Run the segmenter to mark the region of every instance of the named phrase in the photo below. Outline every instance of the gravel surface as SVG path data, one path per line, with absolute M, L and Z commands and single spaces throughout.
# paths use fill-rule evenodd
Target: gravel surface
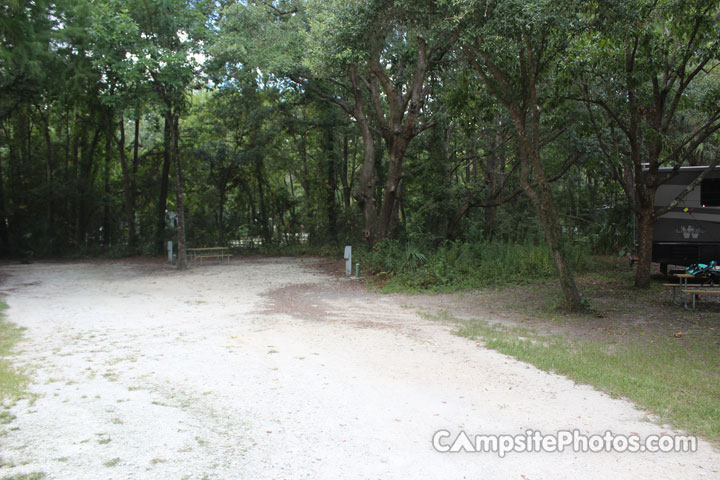
M 455 434 L 522 434 L 529 429 L 550 433 L 571 428 L 590 434 L 614 433 L 647 435 L 674 432 L 647 421 L 647 415 L 630 405 L 557 375 L 548 374 L 452 334 L 452 327 L 418 316 L 412 297 L 375 295 L 354 281 L 323 274 L 308 260 L 282 259 L 238 259 L 229 265 L 204 265 L 182 273 L 153 262 L 97 262 L 18 265 L 2 267 L 9 319 L 27 329 L 15 363 L 33 368 L 32 399 L 19 401 L 9 409 L 15 420 L 0 427 L 0 477 L 35 472 L 57 479 L 305 479 L 639 479 L 720 478 L 720 453 L 702 441 L 697 453 L 510 453 L 502 459 L 493 453 L 437 453 L 431 443 L 434 432 L 445 429 Z

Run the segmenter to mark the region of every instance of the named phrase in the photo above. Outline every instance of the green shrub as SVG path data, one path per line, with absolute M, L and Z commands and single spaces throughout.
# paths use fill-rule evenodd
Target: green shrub
M 363 272 L 382 276 L 383 280 L 388 279 L 386 286 L 388 290 L 437 290 L 475 288 L 492 285 L 501 285 L 545 280 L 556 275 L 554 264 L 549 248 L 544 245 L 491 242 L 447 242 L 434 249 L 428 246 L 411 243 L 403 244 L 396 240 L 386 240 L 376 245 L 372 250 L 362 255 Z M 583 248 L 570 245 L 567 249 L 568 259 L 573 269 L 581 270 L 589 263 Z

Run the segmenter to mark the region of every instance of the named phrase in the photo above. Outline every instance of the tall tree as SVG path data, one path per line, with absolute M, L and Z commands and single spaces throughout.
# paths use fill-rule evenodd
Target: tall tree
M 129 11 L 139 28 L 140 38 L 136 52 L 131 57 L 133 61 L 145 75 L 157 97 L 159 106 L 165 121 L 165 161 L 163 167 L 163 186 L 170 165 L 174 166 L 177 218 L 178 270 L 186 267 L 185 251 L 185 226 L 182 166 L 179 145 L 180 117 L 187 107 L 186 96 L 198 70 L 197 56 L 202 53 L 204 42 L 208 40 L 207 26 L 213 3 L 190 0 L 164 0 L 160 1 L 140 0 L 129 3 Z M 160 215 L 164 224 L 164 204 L 166 189 L 162 187 L 158 216 L 158 243 L 163 244 L 162 235 L 164 228 L 160 228 Z
M 315 54 L 306 61 L 312 66 L 316 78 L 326 78 L 345 90 L 347 97 L 329 96 L 329 100 L 338 104 L 357 124 L 362 136 L 365 153 L 354 195 L 363 213 L 365 224 L 364 235 L 371 245 L 389 236 L 393 236 L 402 195 L 403 159 L 412 140 L 435 123 L 428 114 L 431 110 L 429 104 L 436 67 L 448 50 L 453 39 L 438 33 L 433 21 L 441 19 L 434 2 L 407 3 L 400 1 L 379 0 L 368 2 L 311 2 L 311 51 Z M 376 198 L 377 178 L 376 132 L 384 142 L 389 161 L 384 172 L 385 182 L 381 198 Z
M 377 0 L 368 2 L 309 2 L 306 9 L 302 2 L 252 2 L 248 5 L 235 4 L 225 10 L 223 25 L 235 42 L 221 41 L 230 63 L 257 66 L 298 82 L 324 100 L 338 104 L 358 127 L 365 150 L 353 194 L 364 215 L 364 235 L 371 245 L 393 234 L 402 192 L 403 160 L 411 140 L 434 123 L 427 118 L 429 96 L 434 70 L 451 43 L 432 28 L 433 19 L 438 17 L 434 2 L 408 3 L 400 1 Z M 383 169 L 384 185 L 379 185 L 378 171 L 383 152 L 377 151 L 377 137 L 384 141 L 389 160 Z
M 659 187 L 670 179 L 684 165 L 691 165 L 696 161 L 698 148 L 720 129 L 720 83 L 709 81 L 708 73 L 718 69 L 720 58 L 720 4 L 717 0 L 671 1 L 634 0 L 627 2 L 594 2 L 588 14 L 593 22 L 593 30 L 579 42 L 576 58 L 588 60 L 580 64 L 581 92 L 580 99 L 586 104 L 602 153 L 624 191 L 628 202 L 636 216 L 638 228 L 638 261 L 635 278 L 636 287 L 649 287 L 654 225 L 659 217 L 673 209 L 720 161 L 720 157 L 710 159 L 708 168 L 666 205 L 660 208 L 655 208 L 655 195 Z M 663 166 L 672 168 L 670 175 L 660 173 Z
M 571 34 L 576 28 L 577 16 L 568 5 L 542 1 L 501 0 L 497 2 L 472 2 L 471 8 L 461 5 L 459 37 L 460 47 L 467 60 L 487 89 L 508 112 L 517 138 L 521 189 L 533 205 L 541 224 L 554 261 L 566 303 L 570 310 L 578 310 L 583 307 L 568 260 L 559 217 L 550 184 L 549 163 L 542 151 L 557 134 L 557 126 L 545 120 L 553 108 L 557 108 L 554 82 Z
M 125 124 L 126 112 L 130 112 L 139 121 L 137 113 L 143 108 L 143 104 L 151 102 L 147 82 L 142 72 L 137 66 L 136 58 L 140 36 L 138 24 L 124 7 L 125 3 L 112 0 L 93 3 L 88 47 L 93 53 L 93 65 L 101 75 L 100 99 L 106 107 L 108 139 L 117 145 L 117 156 L 120 162 L 123 184 L 123 202 L 128 234 L 127 241 L 129 254 L 137 251 L 136 212 L 136 181 L 134 173 L 139 154 L 136 134 L 133 161 L 133 165 L 127 160 Z M 109 142 L 106 155 L 110 156 Z

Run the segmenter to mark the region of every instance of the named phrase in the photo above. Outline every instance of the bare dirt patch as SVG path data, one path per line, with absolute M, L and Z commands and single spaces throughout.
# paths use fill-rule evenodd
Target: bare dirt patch
M 586 454 L 582 453 L 512 454 L 502 459 L 492 454 L 439 454 L 430 446 L 433 433 L 441 429 L 472 434 L 521 434 L 529 429 L 550 433 L 561 429 L 646 435 L 669 431 L 646 421 L 646 414 L 630 405 L 556 375 L 545 373 L 452 334 L 452 325 L 425 319 L 417 309 L 456 309 L 458 313 L 498 321 L 522 321 L 522 313 L 507 314 L 490 293 L 429 297 L 373 294 L 358 282 L 326 273 L 332 265 L 310 259 L 238 258 L 229 265 L 207 265 L 179 273 L 161 263 L 121 262 L 42 263 L 4 266 L 9 319 L 28 329 L 15 362 L 34 369 L 33 401 L 20 401 L 9 409 L 15 420 L 3 426 L 1 476 L 43 471 L 50 479 L 137 478 L 401 478 L 710 478 L 717 475 L 720 455 L 704 441 L 695 454 Z

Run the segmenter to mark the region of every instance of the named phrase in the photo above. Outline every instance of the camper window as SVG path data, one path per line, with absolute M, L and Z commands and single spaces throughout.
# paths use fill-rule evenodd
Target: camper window
M 703 207 L 720 207 L 720 178 L 702 179 L 701 186 L 701 203 Z

